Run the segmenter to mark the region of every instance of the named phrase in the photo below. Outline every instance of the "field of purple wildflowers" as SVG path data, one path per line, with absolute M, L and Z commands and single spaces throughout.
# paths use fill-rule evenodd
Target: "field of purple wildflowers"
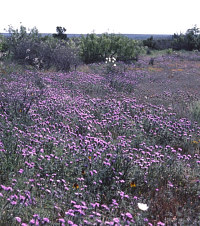
M 127 65 L 117 61 L 117 66 L 109 72 L 105 63 L 85 65 L 79 66 L 77 70 L 67 73 L 31 70 L 15 71 L 9 71 L 5 68 L 0 71 L 0 221 L 0 225 L 141 225 L 198 225 L 200 221 L 200 152 L 200 90 L 200 53 L 185 53 L 161 54 L 155 56 L 154 65 L 149 65 L 149 56 L 142 56 L 137 63 Z M 147 204 L 146 208 L 142 208 L 142 204 Z

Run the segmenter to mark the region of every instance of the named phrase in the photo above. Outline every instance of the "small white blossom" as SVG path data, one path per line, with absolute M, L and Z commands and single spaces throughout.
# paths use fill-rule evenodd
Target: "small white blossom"
M 138 203 L 138 208 L 144 211 L 146 211 L 149 207 L 146 205 L 148 204 Z
M 105 63 L 108 64 L 109 69 L 111 69 L 113 66 L 116 67 L 116 63 L 114 62 L 116 62 L 116 58 L 114 57 L 109 57 L 111 56 L 107 57 Z

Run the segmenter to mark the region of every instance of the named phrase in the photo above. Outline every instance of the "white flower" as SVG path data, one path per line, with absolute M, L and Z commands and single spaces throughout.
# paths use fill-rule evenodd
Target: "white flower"
M 148 204 L 138 203 L 138 208 L 144 211 L 146 211 L 149 207 L 146 205 Z
M 115 66 L 116 66 L 116 64 L 112 65 Z

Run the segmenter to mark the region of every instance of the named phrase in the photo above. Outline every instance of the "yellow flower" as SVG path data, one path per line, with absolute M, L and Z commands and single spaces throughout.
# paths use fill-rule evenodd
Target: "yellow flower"
M 136 187 L 136 185 L 134 181 L 133 180 L 130 184 L 130 187 Z
M 87 157 L 91 160 L 91 156 Z
M 193 144 L 198 144 L 198 141 L 194 141 L 196 140 L 192 141 Z
M 183 71 L 183 69 L 172 69 L 173 72 L 179 71 Z
M 20 108 L 19 112 L 21 113 L 22 111 Z
M 151 71 L 158 71 L 159 72 L 163 70 L 162 68 L 157 68 L 149 67 L 147 68 Z
M 73 188 L 74 188 L 78 189 L 79 187 L 80 186 L 76 183 L 74 183 Z

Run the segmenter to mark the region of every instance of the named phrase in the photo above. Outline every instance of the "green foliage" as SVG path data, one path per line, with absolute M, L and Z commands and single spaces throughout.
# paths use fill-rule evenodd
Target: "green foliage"
M 53 34 L 53 37 L 59 39 L 63 40 L 67 40 L 67 35 L 63 33 L 67 32 L 65 31 L 67 30 L 63 27 L 59 26 L 56 27 L 57 34 Z
M 105 33 L 100 36 L 95 35 L 97 34 L 91 33 L 93 34 L 87 34 L 87 36 L 86 37 L 82 35 L 81 40 L 80 50 L 81 50 L 80 54 L 84 62 L 87 64 L 91 63 L 104 61 L 107 56 L 114 57 L 116 57 L 118 61 L 129 62 L 133 60 L 137 60 L 140 53 L 141 54 L 144 50 L 144 48 L 137 41 L 130 39 L 127 37 L 120 35 L 111 34 Z
M 20 30 L 16 29 L 15 31 L 10 25 L 8 32 L 12 35 L 8 39 L 9 53 L 8 53 L 10 57 L 18 62 L 23 65 L 30 65 L 38 69 L 48 69 L 51 67 L 55 68 L 58 71 L 69 71 L 72 64 L 78 64 L 80 60 L 79 59 L 78 49 L 76 43 L 71 40 L 66 41 L 61 38 L 56 38 L 47 36 L 46 38 L 40 36 L 36 28 L 31 29 L 29 34 L 24 26 L 20 26 Z M 65 31 L 65 29 L 60 27 L 56 27 L 59 34 Z
M 172 40 L 170 39 L 162 39 L 154 40 L 152 35 L 149 39 L 143 40 L 143 45 L 148 47 L 150 49 L 149 51 L 154 49 L 157 50 L 171 49 L 178 50 L 187 50 L 189 51 L 196 50 L 200 51 L 200 32 L 199 27 L 198 29 L 196 25 L 192 28 L 187 30 L 188 31 L 184 34 L 180 33 L 181 34 L 175 34 L 172 36 Z
M 151 37 L 145 40 L 143 40 L 143 45 L 146 46 L 151 49 L 154 49 L 156 44 L 154 40 L 153 41 L 153 36 L 151 36 Z
M 188 29 L 186 33 L 186 38 L 187 46 L 188 50 L 196 50 L 194 49 L 200 50 L 200 32 L 199 27 L 198 29 L 195 25 L 192 29 Z
M 81 39 L 81 44 L 80 48 L 81 50 L 80 54 L 82 58 L 85 63 L 92 63 L 103 60 L 103 56 L 102 58 L 100 51 L 100 47 L 98 43 L 98 39 L 99 39 L 97 35 L 95 34 L 88 34 L 85 38 L 82 34 Z
M 6 41 L 6 38 L 4 36 L 0 35 L 0 52 L 6 52 L 8 49 L 8 45 Z
M 167 54 L 172 54 L 173 53 L 173 49 L 172 48 L 168 48 L 170 49 L 167 49 L 166 53 L 167 51 Z
M 184 34 L 180 33 L 180 35 L 176 34 L 173 35 L 173 48 L 177 50 L 181 50 L 182 49 L 191 51 L 194 50 L 199 50 L 200 52 L 200 32 L 199 28 L 196 27 L 196 25 L 192 28 L 187 30 L 186 34 Z
M 8 39 L 10 44 L 19 43 L 21 40 L 26 39 L 38 39 L 40 37 L 38 29 L 35 27 L 29 30 L 29 31 L 28 33 L 26 27 L 22 26 L 24 25 L 21 25 L 19 31 L 17 28 L 16 30 L 11 26 L 10 25 L 8 31 L 11 35 L 12 36 Z
M 185 49 L 185 38 L 184 34 L 180 33 L 180 35 L 176 34 L 173 35 L 173 49 L 178 50 Z
M 26 51 L 26 46 L 23 47 L 24 51 L 21 51 L 19 47 L 19 46 L 25 44 L 23 43 L 34 42 L 39 41 L 40 36 L 36 27 L 35 27 L 29 31 L 29 34 L 25 26 L 21 25 L 19 31 L 17 28 L 16 30 L 11 26 L 9 26 L 8 31 L 10 33 L 10 37 L 7 39 L 7 43 L 9 47 L 8 49 L 8 53 L 10 57 L 11 56 L 16 59 L 23 59 Z
M 152 35 L 151 37 L 145 40 L 143 40 L 143 45 L 148 47 L 149 48 L 148 55 L 151 51 L 152 50 L 162 50 L 167 49 L 172 47 L 172 40 L 170 38 L 166 39 L 160 39 L 154 40 Z

